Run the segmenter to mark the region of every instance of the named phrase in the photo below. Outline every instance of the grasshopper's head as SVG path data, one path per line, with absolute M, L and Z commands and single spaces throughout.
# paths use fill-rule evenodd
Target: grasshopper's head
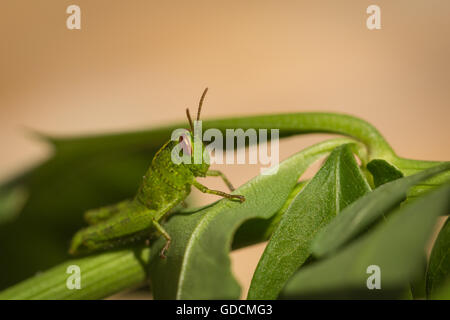
M 209 153 L 205 152 L 205 147 L 200 137 L 196 137 L 194 133 L 194 125 L 191 118 L 190 114 L 189 109 L 186 109 L 186 112 L 190 127 L 190 129 L 184 134 L 179 137 L 179 142 L 185 153 L 191 156 L 191 163 L 187 165 L 188 167 L 194 175 L 194 176 L 205 177 L 210 165 Z M 204 99 L 209 88 L 206 88 L 203 93 L 200 100 L 196 120 L 200 122 L 200 114 Z M 197 161 L 200 159 L 201 157 L 201 161 Z

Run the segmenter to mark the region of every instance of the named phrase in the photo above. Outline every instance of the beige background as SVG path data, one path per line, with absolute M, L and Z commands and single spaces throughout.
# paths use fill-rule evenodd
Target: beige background
M 449 160 L 450 76 L 450 0 L 299 1 L 231 0 L 190 1 L 62 0 L 2 0 L 0 6 L 0 161 L 0 178 L 5 178 L 48 155 L 48 148 L 26 135 L 26 127 L 54 134 L 74 134 L 146 128 L 184 119 L 184 107 L 195 105 L 203 88 L 209 85 L 210 91 L 204 111 L 205 117 L 296 111 L 322 110 L 345 112 L 365 118 L 378 127 L 399 154 L 406 157 L 435 160 Z M 235 273 L 246 289 L 263 246 L 242 250 L 232 254 Z M 258 167 L 222 166 L 236 186 L 243 183 L 259 172 Z M 322 138 L 318 137 L 297 137 L 281 143 L 281 159 Z M 366 8 L 371 4 L 378 4 L 382 11 L 382 30 L 370 31 L 366 28 Z M 82 12 L 82 30 L 66 30 L 66 7 L 71 4 L 80 5 Z M 224 188 L 217 180 L 208 180 L 208 186 Z M 200 196 L 203 202 L 211 201 L 214 197 Z

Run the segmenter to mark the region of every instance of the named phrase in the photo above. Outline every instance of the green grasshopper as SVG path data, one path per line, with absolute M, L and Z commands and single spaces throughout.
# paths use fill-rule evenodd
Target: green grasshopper
M 191 128 L 179 137 L 179 141 L 171 140 L 164 144 L 154 157 L 148 170 L 144 176 L 141 184 L 135 197 L 107 207 L 87 211 L 84 216 L 89 226 L 77 232 L 72 240 L 69 252 L 71 254 L 87 253 L 92 251 L 112 248 L 150 235 L 155 229 L 167 240 L 160 254 L 163 259 L 171 243 L 171 237 L 159 223 L 162 218 L 180 204 L 189 195 L 192 185 L 204 193 L 212 194 L 244 202 L 245 197 L 210 189 L 197 181 L 196 177 L 216 176 L 221 177 L 230 190 L 234 191 L 233 186 L 222 172 L 215 170 L 209 170 L 209 159 L 196 165 L 192 160 L 190 164 L 184 163 L 176 164 L 172 161 L 171 154 L 174 147 L 179 143 L 181 147 L 193 159 L 195 153 L 194 146 L 201 146 L 203 155 L 205 148 L 203 144 L 193 143 L 194 129 L 193 123 L 188 108 L 186 114 Z M 204 99 L 208 89 L 207 87 L 200 98 L 197 115 L 197 121 L 200 121 L 200 114 Z

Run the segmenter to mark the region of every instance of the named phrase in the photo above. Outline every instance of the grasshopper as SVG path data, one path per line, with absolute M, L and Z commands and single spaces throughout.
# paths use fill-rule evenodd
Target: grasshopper
M 230 194 L 220 191 L 210 189 L 197 181 L 197 177 L 215 176 L 222 178 L 230 190 L 234 191 L 233 186 L 223 173 L 217 170 L 209 170 L 209 159 L 198 164 L 190 160 L 191 164 L 185 163 L 175 164 L 171 158 L 171 152 L 178 143 L 193 160 L 194 154 L 194 146 L 201 146 L 203 154 L 205 148 L 203 143 L 193 144 L 194 128 L 189 109 L 185 110 L 191 128 L 179 137 L 179 141 L 171 140 L 164 144 L 154 157 L 148 170 L 145 174 L 135 197 L 109 206 L 87 211 L 84 217 L 89 226 L 77 232 L 72 239 L 69 254 L 89 253 L 93 251 L 107 249 L 139 239 L 146 235 L 149 236 L 156 230 L 167 240 L 160 254 L 160 258 L 166 258 L 165 254 L 171 243 L 171 237 L 159 222 L 167 214 L 180 204 L 190 194 L 192 185 L 204 193 L 212 194 L 242 202 L 246 199 L 241 195 Z M 197 121 L 199 121 L 202 107 L 208 88 L 206 88 L 201 96 L 198 107 Z

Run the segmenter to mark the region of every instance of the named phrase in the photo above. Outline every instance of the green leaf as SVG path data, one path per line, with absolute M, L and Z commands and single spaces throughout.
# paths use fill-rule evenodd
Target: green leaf
M 403 173 L 393 166 L 386 161 L 381 159 L 374 159 L 367 164 L 367 168 L 373 177 L 375 187 L 379 187 L 381 185 L 386 183 L 403 177 Z
M 420 276 L 425 247 L 431 236 L 438 216 L 445 213 L 450 207 L 450 184 L 447 184 L 407 205 L 402 207 L 363 236 L 330 258 L 318 262 L 298 271 L 291 279 L 283 290 L 281 297 L 291 299 L 306 298 L 337 298 L 341 299 L 356 298 L 392 298 L 401 297 L 404 291 L 414 279 Z M 368 290 L 367 282 L 372 273 L 367 273 L 368 266 L 379 266 L 381 273 L 381 290 L 374 289 Z
M 232 248 L 236 249 L 269 240 L 270 237 L 276 229 L 281 219 L 281 218 L 288 209 L 291 203 L 302 190 L 308 181 L 301 181 L 294 187 L 283 206 L 275 215 L 268 219 L 257 218 L 248 220 L 242 224 L 236 232 L 234 238 Z
M 288 279 L 306 260 L 310 255 L 310 243 L 319 229 L 326 225 L 338 212 L 370 190 L 368 185 L 362 174 L 348 145 L 336 148 L 316 175 L 297 196 L 292 202 L 288 209 L 282 217 L 280 223 L 270 240 L 261 258 L 253 277 L 248 296 L 249 299 L 275 299 Z
M 313 253 L 317 258 L 331 253 L 339 248 L 366 229 L 386 212 L 388 212 L 406 198 L 406 194 L 411 187 L 427 179 L 450 169 L 450 162 L 434 167 L 417 174 L 399 179 L 382 185 L 364 197 L 355 202 L 344 210 L 325 228 L 318 234 L 312 245 L 312 249 Z
M 450 300 L 450 280 L 445 283 L 442 286 L 436 293 L 433 293 L 429 299 L 438 300 Z
M 401 171 L 405 176 L 409 176 L 420 172 L 436 166 L 442 164 L 449 163 L 448 161 L 444 162 L 426 161 L 421 161 L 396 157 L 389 160 L 388 161 Z M 444 184 L 450 179 L 450 169 L 423 181 L 411 188 L 409 192 L 408 191 L 407 201 L 410 201 L 430 191 L 437 186 Z
M 411 298 L 417 300 L 422 299 L 426 299 L 426 271 L 428 263 L 427 258 L 426 252 L 424 252 L 422 256 L 422 259 L 420 267 L 420 275 L 416 278 L 411 281 L 410 286 L 410 292 L 412 296 Z
M 438 236 L 433 247 L 431 255 L 427 272 L 426 287 L 427 293 L 427 297 L 432 297 L 444 284 L 446 282 L 450 281 L 450 220 L 447 218 L 446 222 L 440 231 Z
M 299 177 L 312 162 L 342 143 L 342 140 L 334 140 L 311 147 L 300 152 L 281 163 L 276 174 L 270 175 L 261 175 L 242 186 L 235 192 L 246 197 L 246 202 L 240 203 L 227 200 L 222 200 L 210 207 L 194 214 L 174 215 L 165 226 L 169 234 L 173 235 L 172 245 L 165 260 L 157 259 L 151 259 L 150 276 L 152 289 L 155 299 L 238 299 L 240 295 L 240 287 L 231 272 L 229 254 L 235 230 L 245 221 L 254 218 L 271 218 L 283 205 L 296 184 Z M 164 239 L 159 239 L 155 245 L 155 253 L 164 245 Z

